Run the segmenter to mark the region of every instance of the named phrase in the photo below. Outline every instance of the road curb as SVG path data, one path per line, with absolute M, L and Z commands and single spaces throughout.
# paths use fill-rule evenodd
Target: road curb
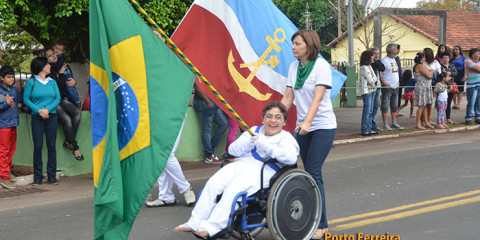
M 476 130 L 480 129 L 480 125 L 477 125 L 473 126 L 468 126 L 454 127 L 446 129 L 438 129 L 420 130 L 413 132 L 393 134 L 363 137 L 353 138 L 348 139 L 334 140 L 333 144 L 336 145 L 352 143 L 363 142 L 375 140 L 388 139 L 393 138 L 413 136 L 429 134 L 441 134 L 450 132 L 454 132 L 467 131 Z
M 16 177 L 17 181 L 16 179 L 15 185 L 18 186 L 25 186 L 31 184 L 33 184 L 34 179 L 34 175 L 32 174 L 29 175 L 21 176 Z M 57 171 L 56 176 L 57 179 L 59 179 L 64 176 L 63 172 L 59 171 Z M 46 173 L 43 173 L 44 179 L 43 177 L 44 182 L 46 181 L 47 177 Z

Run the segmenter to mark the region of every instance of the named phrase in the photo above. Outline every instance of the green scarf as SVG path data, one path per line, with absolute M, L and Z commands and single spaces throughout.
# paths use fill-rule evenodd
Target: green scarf
M 297 79 L 294 88 L 294 90 L 297 90 L 302 88 L 307 78 L 310 74 L 314 66 L 317 59 L 310 61 L 304 66 L 302 66 L 300 62 L 297 70 Z

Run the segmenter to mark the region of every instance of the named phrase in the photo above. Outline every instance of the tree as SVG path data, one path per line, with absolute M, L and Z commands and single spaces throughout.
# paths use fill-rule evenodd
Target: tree
M 22 29 L 15 25 L 7 29 L 5 26 L 0 25 L 0 39 L 2 39 L 2 46 L 1 46 L 5 53 L 3 59 L 3 65 L 7 65 L 11 66 L 15 69 L 21 71 L 29 71 L 29 66 L 21 66 L 23 62 L 24 62 L 31 58 L 33 52 L 39 51 L 41 48 L 40 44 L 29 34 Z
M 326 59 L 330 59 L 330 49 L 324 46 L 335 38 L 334 30 L 336 32 L 336 19 L 332 18 L 328 13 L 329 7 L 327 1 L 306 0 L 273 0 L 274 4 L 300 29 L 305 29 L 305 19 L 306 21 L 305 13 L 307 9 L 306 7 L 308 3 L 308 11 L 310 12 L 310 16 L 312 27 L 319 35 L 321 39 L 322 47 L 322 54 Z
M 1 10 L 2 24 L 7 28 L 13 28 L 17 26 L 23 29 L 38 41 L 44 47 L 52 46 L 56 42 L 64 42 L 73 60 L 85 61 L 88 54 L 88 14 L 86 14 L 88 10 L 88 1 L 82 0 L 0 0 L 0 5 L 5 7 Z
M 417 3 L 417 7 L 420 8 L 434 9 L 443 10 L 480 10 L 479 1 L 477 0 L 439 0 L 435 1 L 430 0 L 426 1 L 421 1 Z
M 17 26 L 26 31 L 42 45 L 46 47 L 52 46 L 56 42 L 61 42 L 65 44 L 67 49 L 67 54 L 73 61 L 84 62 L 88 61 L 89 55 L 89 18 L 88 14 L 89 0 L 0 0 L 0 10 L 1 16 L 0 23 L 7 29 L 13 28 Z M 167 34 L 171 34 L 183 17 L 189 6 L 193 0 L 141 0 L 139 2 L 150 15 L 163 27 Z

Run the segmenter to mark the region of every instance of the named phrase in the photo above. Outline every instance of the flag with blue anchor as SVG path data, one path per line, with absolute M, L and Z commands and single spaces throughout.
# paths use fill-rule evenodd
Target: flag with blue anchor
M 298 29 L 270 0 L 196 0 L 192 5 L 173 35 L 172 39 L 176 44 L 249 126 L 261 124 L 261 111 L 268 102 L 281 100 L 286 88 L 288 72 L 290 64 L 297 59 L 293 57 L 291 37 Z M 346 78 L 346 77 L 332 68 L 332 80 L 331 99 L 335 98 Z M 228 114 L 230 114 L 205 84 L 197 82 L 198 86 Z M 291 131 L 294 127 L 296 114 L 294 105 L 289 112 L 290 120 L 285 128 Z

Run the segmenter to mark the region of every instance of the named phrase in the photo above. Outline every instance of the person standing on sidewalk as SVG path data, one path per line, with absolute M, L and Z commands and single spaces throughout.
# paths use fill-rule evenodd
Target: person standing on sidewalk
M 5 66 L 0 69 L 0 80 L 1 78 L 0 95 L 5 96 L 5 101 L 0 104 L 0 185 L 8 189 L 14 189 L 17 187 L 12 183 L 16 181 L 15 175 L 11 172 L 12 166 L 12 159 L 16 151 L 17 133 L 16 127 L 18 126 L 19 122 L 18 106 L 17 106 L 19 99 L 19 91 L 13 86 L 15 81 L 14 78 L 14 70 L 9 66 Z
M 360 90 L 362 95 L 363 101 L 363 106 L 361 126 L 361 136 L 369 136 L 373 134 L 377 134 L 379 133 L 372 130 L 372 124 L 371 113 L 373 109 L 373 99 L 376 89 L 376 85 L 377 79 L 375 74 L 370 64 L 374 61 L 374 57 L 371 51 L 367 50 L 367 51 L 362 52 L 360 60 Z
M 451 83 L 454 83 L 454 77 L 455 79 L 458 74 L 456 67 L 454 64 L 450 64 L 450 59 L 451 55 L 448 51 L 444 51 L 441 55 L 441 59 L 440 66 L 441 64 L 442 73 L 445 72 L 447 73 L 450 79 L 447 85 L 450 87 Z M 447 124 L 455 124 L 455 123 L 451 118 L 451 104 L 454 97 L 450 90 L 448 93 L 447 104 L 445 115 L 447 120 L 446 119 Z
M 374 61 L 371 65 L 372 68 L 377 78 L 376 86 L 377 88 L 374 94 L 374 98 L 372 114 L 371 116 L 372 122 L 372 130 L 376 132 L 380 132 L 384 130 L 378 127 L 376 119 L 376 117 L 380 104 L 381 86 L 381 82 L 380 80 L 381 76 L 381 72 L 385 71 L 385 67 L 381 61 L 380 58 L 380 49 L 375 47 L 371 49 L 372 52 L 374 57 Z
M 298 59 L 291 64 L 289 70 L 286 90 L 281 102 L 289 109 L 295 101 L 297 112 L 297 118 L 296 129 L 300 131 L 297 139 L 300 149 L 300 153 L 305 169 L 315 180 L 318 186 L 322 196 L 322 212 L 319 226 L 312 239 L 321 239 L 328 230 L 328 223 L 326 215 L 325 198 L 325 194 L 322 175 L 322 166 L 328 155 L 333 144 L 336 132 L 337 124 L 330 97 L 330 93 L 332 86 L 331 69 L 329 63 L 318 56 L 321 48 L 320 38 L 316 32 L 312 30 L 300 30 L 293 35 L 291 39 L 293 44 L 292 50 L 294 57 Z
M 399 77 L 399 73 L 398 75 L 399 68 L 395 59 L 398 52 L 397 43 L 389 43 L 386 48 L 387 55 L 382 60 L 382 62 L 385 67 L 385 71 L 382 72 L 382 76 L 381 80 L 383 88 L 382 87 L 381 106 L 382 118 L 384 126 L 384 130 L 391 131 L 392 129 L 403 130 L 404 128 L 400 126 L 397 122 L 398 97 Z M 391 113 L 392 123 L 391 128 L 388 124 L 387 119 L 387 115 L 389 108 Z
M 402 78 L 403 72 L 401 64 L 401 61 L 399 56 L 400 50 L 400 46 L 401 45 L 397 44 L 397 53 L 395 57 L 396 62 L 398 67 L 398 71 L 399 79 L 400 81 Z M 402 88 L 404 86 L 399 86 L 398 91 L 398 106 L 402 105 L 401 104 Z
M 427 115 L 428 113 L 426 108 L 428 104 L 432 105 L 433 97 L 431 81 L 434 74 L 432 69 L 429 68 L 423 64 L 425 61 L 425 57 L 422 52 L 418 52 L 414 60 L 416 64 L 414 65 L 413 70 L 413 75 L 416 80 L 414 91 L 414 105 L 417 106 L 416 123 L 416 128 L 422 130 L 427 129 L 424 127 L 434 128 L 432 124 L 428 121 Z M 423 126 L 421 125 L 423 120 Z
M 206 163 L 221 163 L 222 161 L 214 154 L 214 150 L 217 146 L 221 138 L 227 129 L 228 127 L 228 120 L 223 112 L 206 94 L 201 91 L 199 87 L 195 83 L 195 94 L 194 98 L 193 105 L 199 116 L 201 125 L 201 131 L 203 147 L 205 156 L 204 161 Z M 212 138 L 211 136 L 213 122 L 217 123 L 217 128 L 214 133 Z
M 23 99 L 26 106 L 31 109 L 32 115 L 31 125 L 34 147 L 33 159 L 34 177 L 34 185 L 42 184 L 43 178 L 43 165 L 42 154 L 44 134 L 45 134 L 46 142 L 48 153 L 47 172 L 48 182 L 55 185 L 59 183 L 56 178 L 57 157 L 56 150 L 57 126 L 58 120 L 56 108 L 60 103 L 61 99 L 59 89 L 55 80 L 47 76 L 50 74 L 51 67 L 46 57 L 37 57 L 31 61 L 31 69 L 32 77 L 26 82 Z
M 467 125 L 475 123 L 480 124 L 480 61 L 479 63 L 480 55 L 480 49 L 474 48 L 469 51 L 469 58 L 466 63 L 466 68 L 467 80 L 466 78 L 467 86 L 467 91 L 466 89 L 467 97 L 467 105 L 465 119 L 465 123 Z
M 456 45 L 453 50 L 453 54 L 451 59 L 451 63 L 455 65 L 456 68 L 458 73 L 454 80 L 458 87 L 459 92 L 458 94 L 454 94 L 453 101 L 454 105 L 451 109 L 460 109 L 460 106 L 464 89 L 464 84 L 466 80 L 465 67 L 467 59 L 465 55 L 463 55 L 463 51 L 461 47 L 462 46 Z

